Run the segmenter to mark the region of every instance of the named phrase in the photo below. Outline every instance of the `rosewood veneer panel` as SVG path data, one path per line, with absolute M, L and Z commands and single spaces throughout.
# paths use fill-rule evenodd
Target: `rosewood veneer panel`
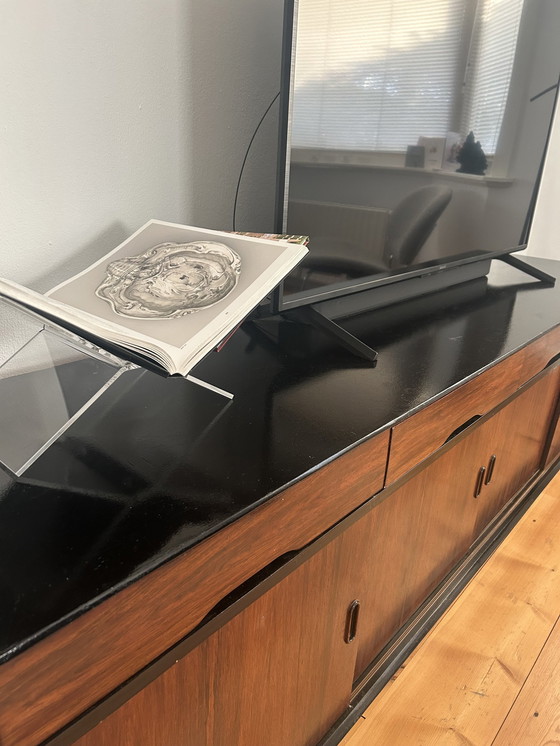
M 556 328 L 466 383 L 392 428 L 391 450 L 386 483 L 394 482 L 444 444 L 448 437 L 459 427 L 474 417 L 481 416 L 488 412 L 509 396 L 536 374 L 560 351 L 560 326 Z
M 288 746 L 316 743 L 332 723 L 345 710 L 351 692 L 356 646 L 343 642 L 348 603 L 353 599 L 346 586 L 348 580 L 340 561 L 340 543 L 336 539 L 277 584 L 167 671 L 76 742 L 76 746 L 114 746 L 118 744 L 140 746 Z
M 350 450 L 194 547 L 144 577 L 0 667 L 0 741 L 3 746 L 24 746 L 40 742 L 91 706 L 190 632 L 221 599 L 268 564 L 287 552 L 301 548 L 333 525 L 382 488 L 386 465 L 389 435 L 388 430 Z

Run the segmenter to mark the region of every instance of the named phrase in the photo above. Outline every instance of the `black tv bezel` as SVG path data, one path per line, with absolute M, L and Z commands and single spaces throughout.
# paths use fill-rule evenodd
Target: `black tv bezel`
M 555 94 L 542 154 L 525 218 L 519 245 L 494 251 L 483 251 L 453 256 L 443 260 L 435 260 L 416 265 L 412 269 L 390 271 L 315 288 L 297 293 L 284 294 L 284 282 L 280 283 L 274 292 L 271 301 L 272 313 L 280 313 L 308 305 L 316 304 L 394 284 L 432 275 L 441 275 L 441 286 L 446 287 L 446 271 L 451 279 L 450 284 L 456 282 L 460 268 L 480 262 L 481 266 L 489 266 L 489 261 L 509 256 L 526 248 L 532 223 L 559 97 L 560 73 L 555 86 Z M 284 0 L 279 123 L 275 216 L 275 233 L 286 234 L 285 221 L 287 210 L 290 162 L 288 156 L 289 147 L 290 111 L 295 25 L 294 11 L 298 0 Z M 532 100 L 549 91 L 549 89 L 535 96 Z
M 417 265 L 407 270 L 397 270 L 393 272 L 380 273 L 359 278 L 331 284 L 298 293 L 291 293 L 285 297 L 283 290 L 283 281 L 276 290 L 277 298 L 274 303 L 275 313 L 290 310 L 303 306 L 335 299 L 351 294 L 358 293 L 416 278 L 442 274 L 442 285 L 445 286 L 445 273 L 460 267 L 480 263 L 487 263 L 491 260 L 502 257 L 526 249 L 526 244 L 514 247 L 490 252 L 471 253 L 454 257 L 444 262 L 436 260 Z

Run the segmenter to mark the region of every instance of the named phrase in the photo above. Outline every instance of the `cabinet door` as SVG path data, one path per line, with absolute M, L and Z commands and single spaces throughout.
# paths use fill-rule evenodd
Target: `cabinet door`
M 551 422 L 550 441 L 547 453 L 545 466 L 551 465 L 560 455 L 560 370 L 559 368 L 557 380 L 558 383 L 556 391 L 557 394 L 555 407 Z
M 139 746 L 299 746 L 315 744 L 347 706 L 352 686 L 356 645 L 344 642 L 347 611 L 352 599 L 347 593 L 349 582 L 344 576 L 348 566 L 341 560 L 339 543 L 335 540 L 280 582 L 77 742 L 81 746 L 113 746 L 124 743 Z
M 552 430 L 550 447 L 547 456 L 546 464 L 547 466 L 553 463 L 560 455 L 560 411 L 557 411 L 556 419 L 553 425 L 553 430 Z M 560 401 L 557 409 L 560 410 Z
M 482 530 L 504 505 L 533 475 L 538 469 L 558 386 L 560 371 L 556 368 L 406 483 L 346 532 L 347 551 L 356 554 L 355 564 L 361 572 L 359 590 L 354 590 L 361 602 L 356 678 L 360 675 L 393 635 L 467 551 Z M 494 471 L 489 483 L 484 483 L 493 459 Z M 478 479 L 481 468 L 483 480 Z
M 542 378 L 500 411 L 484 426 L 491 432 L 488 439 L 489 448 L 484 455 L 480 465 L 486 469 L 485 482 L 478 500 L 479 511 L 475 528 L 475 537 L 479 535 L 489 522 L 521 487 L 538 471 L 555 404 L 560 378 L 560 367 L 551 370 Z M 489 472 L 491 478 L 487 484 Z
M 471 543 L 478 509 L 474 495 L 476 467 L 486 449 L 485 433 L 483 425 L 415 476 L 346 532 L 343 538 L 360 558 L 360 586 L 358 594 L 361 605 L 358 635 L 358 655 L 355 675 L 359 676 L 385 644 L 468 549 Z

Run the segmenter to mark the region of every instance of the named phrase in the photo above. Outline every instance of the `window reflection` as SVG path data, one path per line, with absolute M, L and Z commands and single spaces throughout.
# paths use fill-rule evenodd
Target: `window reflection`
M 554 102 L 554 91 L 531 103 L 529 99 L 557 82 L 560 68 L 560 48 L 552 30 L 560 28 L 560 3 L 543 0 L 356 0 L 340 4 L 321 0 L 299 0 L 292 116 L 287 232 L 310 236 L 309 257 L 285 285 L 289 293 L 344 282 L 476 253 L 504 251 L 519 245 L 545 145 Z M 403 206 L 431 189 L 446 203 L 427 228 L 418 229 L 416 246 L 400 254 L 393 249 L 395 231 L 405 232 L 405 220 L 396 219 Z M 458 143 L 472 129 L 485 150 L 489 164 L 484 176 L 456 172 L 460 166 L 454 159 Z M 407 148 L 424 148 L 421 163 L 415 162 Z
M 523 0 L 419 0 L 355 0 L 351 3 L 333 3 L 328 0 L 300 0 L 298 13 L 297 49 L 295 58 L 292 147 L 358 149 L 404 153 L 421 135 L 446 137 L 448 132 L 458 132 L 463 138 L 474 129 L 488 155 L 495 151 L 508 93 L 517 43 Z

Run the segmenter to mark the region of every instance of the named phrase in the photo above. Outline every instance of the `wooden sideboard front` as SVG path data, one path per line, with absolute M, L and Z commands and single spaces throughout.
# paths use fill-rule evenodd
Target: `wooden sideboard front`
M 515 381 L 503 384 L 509 396 L 489 407 L 486 387 L 477 388 L 470 401 L 476 408 L 478 391 L 486 408 L 482 417 L 455 431 L 454 436 L 434 449 L 431 457 L 370 499 L 358 510 L 359 516 L 345 519 L 308 559 L 75 742 L 81 746 L 107 746 L 129 742 L 144 746 L 183 744 L 189 746 L 260 746 L 264 741 L 274 746 L 313 746 L 347 709 L 356 683 L 373 660 L 434 589 L 468 553 L 471 546 L 512 499 L 554 458 L 547 454 L 556 425 L 560 384 L 560 364 L 552 365 L 524 380 L 514 359 Z M 548 361 L 560 347 L 556 331 L 535 343 Z M 336 461 L 331 464 L 335 483 L 339 480 Z M 533 353 L 530 347 L 521 352 L 525 358 Z M 438 402 L 433 409 L 440 426 Z M 459 388 L 455 394 L 464 402 L 464 393 Z
M 377 657 L 501 516 L 544 471 L 556 469 L 559 452 L 558 422 L 560 381 L 560 326 L 549 332 L 400 421 L 366 439 L 191 548 L 146 575 L 0 666 L 0 741 L 3 746 L 32 746 L 40 743 L 109 746 L 132 743 L 143 746 L 312 746 L 348 711 L 351 698 Z

